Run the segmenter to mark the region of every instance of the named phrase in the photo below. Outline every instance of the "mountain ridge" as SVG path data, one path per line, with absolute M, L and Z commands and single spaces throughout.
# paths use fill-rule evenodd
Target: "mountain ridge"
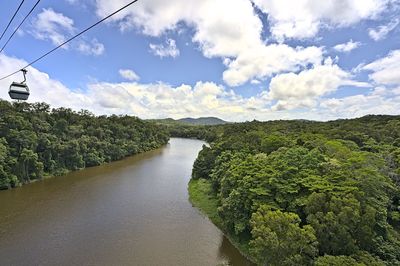
M 171 118 L 159 119 L 152 119 L 151 121 L 157 122 L 160 123 L 174 124 L 178 123 L 180 124 L 195 125 L 219 125 L 231 123 L 229 122 L 216 117 L 197 117 L 199 118 L 185 117 L 187 118 L 175 119 Z

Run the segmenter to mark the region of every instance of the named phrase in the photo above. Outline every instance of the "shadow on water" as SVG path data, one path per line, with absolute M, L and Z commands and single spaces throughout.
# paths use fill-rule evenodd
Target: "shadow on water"
M 250 262 L 244 257 L 239 253 L 238 253 L 236 248 L 232 245 L 228 239 L 224 236 L 222 239 L 219 249 L 219 253 L 220 257 L 225 258 L 227 261 L 228 265 L 249 265 L 247 266 L 254 265 L 254 264 Z

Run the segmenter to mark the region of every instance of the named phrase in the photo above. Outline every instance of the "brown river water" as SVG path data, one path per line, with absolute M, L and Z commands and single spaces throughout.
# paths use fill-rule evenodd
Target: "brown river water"
M 204 142 L 194 140 L 174 138 L 163 148 L 102 166 L 90 168 L 27 185 L 16 189 L 0 192 L 0 265 L 251 265 L 248 261 L 237 251 L 216 227 L 195 208 L 188 201 L 187 185 L 189 180 L 193 163 Z

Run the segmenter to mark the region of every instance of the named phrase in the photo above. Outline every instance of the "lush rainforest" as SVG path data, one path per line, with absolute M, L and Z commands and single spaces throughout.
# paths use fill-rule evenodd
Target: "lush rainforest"
M 194 164 L 190 191 L 193 198 L 203 193 L 203 207 L 212 219 L 221 227 L 253 261 L 260 265 L 400 265 L 400 117 L 390 116 L 367 116 L 358 119 L 327 122 L 295 121 L 252 122 L 220 126 L 214 130 L 215 140 L 208 146 L 204 146 Z
M 76 112 L 65 108 L 51 109 L 49 105 L 44 103 L 29 104 L 25 103 L 10 103 L 6 101 L 0 100 L 0 189 L 5 189 L 13 187 L 49 176 L 55 176 L 65 174 L 66 172 L 121 159 L 127 156 L 157 148 L 167 143 L 169 139 L 169 134 L 165 128 L 150 122 L 146 122 L 135 117 L 125 116 L 95 116 L 87 111 Z
M 171 137 L 184 138 L 189 138 L 194 139 L 205 140 L 211 143 L 215 138 L 217 129 L 221 126 L 213 125 L 197 125 L 189 124 L 173 120 L 173 122 L 168 119 L 161 119 L 157 120 L 150 120 L 165 129 Z
M 400 265 L 400 117 L 390 116 L 369 116 L 357 119 L 326 122 L 294 121 L 251 122 L 210 126 L 196 126 L 176 124 L 167 125 L 148 122 L 129 116 L 96 116 L 87 111 L 76 112 L 65 108 L 52 109 L 46 103 L 11 103 L 0 100 L 0 189 L 7 189 L 48 176 L 62 175 L 66 172 L 121 159 L 127 156 L 157 148 L 167 143 L 170 136 L 206 139 L 211 145 L 204 146 L 194 164 L 190 192 L 193 201 L 198 201 L 210 216 L 253 261 L 260 265 Z

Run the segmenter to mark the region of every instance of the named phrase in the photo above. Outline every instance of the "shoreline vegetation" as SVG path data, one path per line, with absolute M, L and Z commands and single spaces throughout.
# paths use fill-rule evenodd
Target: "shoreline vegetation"
M 136 117 L 111 115 L 112 116 L 96 116 L 88 111 L 84 110 L 77 112 L 67 108 L 59 108 L 51 109 L 47 103 L 11 103 L 0 99 L 0 189 L 8 189 L 16 187 L 46 178 L 64 175 L 70 172 L 119 160 L 137 154 L 156 149 L 168 143 L 170 135 L 166 127 L 142 120 Z
M 22 183 L 18 184 L 18 186 L 12 188 L 8 188 L 11 189 L 16 188 L 31 184 L 45 180 L 64 176 L 69 174 L 70 173 L 78 171 L 82 171 L 82 170 L 94 167 L 101 166 L 105 166 L 108 164 L 128 159 L 133 156 L 141 155 L 141 154 L 153 151 L 155 151 L 164 147 L 169 143 L 167 143 L 158 147 L 145 151 L 127 156 L 120 159 L 114 161 L 104 162 L 98 165 L 92 166 L 88 166 L 74 170 L 67 170 L 61 174 L 59 175 L 43 175 L 41 179 L 35 179 L 23 184 Z M 0 189 L 0 193 L 3 190 L 8 190 L 6 189 Z
M 255 261 L 250 257 L 249 247 L 247 243 L 240 242 L 238 238 L 226 231 L 223 226 L 223 221 L 218 215 L 218 200 L 212 193 L 212 186 L 211 182 L 204 179 L 199 179 L 197 180 L 191 179 L 188 184 L 189 200 L 193 204 L 191 205 L 195 207 L 217 227 L 238 250 L 246 259 L 255 264 Z
M 302 120 L 234 123 L 219 125 L 187 125 L 176 123 L 148 122 L 132 116 L 97 116 L 85 110 L 77 112 L 67 108 L 51 108 L 47 103 L 11 103 L 0 99 L 0 189 L 7 189 L 52 176 L 58 176 L 77 170 L 123 159 L 129 156 L 156 149 L 168 143 L 170 137 L 196 138 L 207 141 L 208 145 L 204 145 L 193 165 L 192 178 L 188 186 L 190 201 L 204 213 L 220 229 L 245 257 L 259 265 L 313 265 L 318 266 L 341 265 L 387 265 L 391 266 L 400 265 L 400 116 L 373 115 L 360 118 L 322 122 Z
M 228 236 L 230 240 L 246 257 L 260 265 L 314 265 L 318 266 L 341 265 L 375 266 L 384 265 L 395 266 L 400 264 L 400 116 L 376 115 L 353 119 L 319 122 L 301 120 L 239 123 L 213 127 L 213 139 L 208 146 L 204 145 L 193 165 L 192 178 L 188 188 L 191 202 Z

